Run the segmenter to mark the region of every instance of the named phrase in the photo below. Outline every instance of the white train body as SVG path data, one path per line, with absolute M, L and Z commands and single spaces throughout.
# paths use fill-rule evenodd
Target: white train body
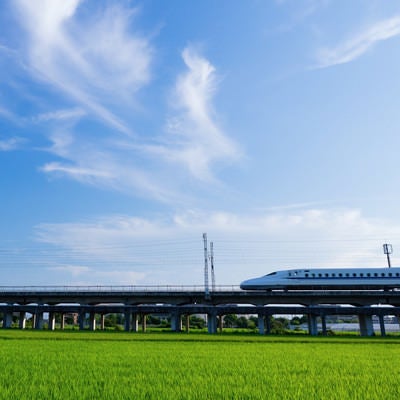
M 336 269 L 295 269 L 273 272 L 264 276 L 243 281 L 240 285 L 241 289 L 248 290 L 305 290 L 320 289 L 353 290 L 358 289 L 362 290 L 373 289 L 387 289 L 400 288 L 400 268 L 338 268 Z

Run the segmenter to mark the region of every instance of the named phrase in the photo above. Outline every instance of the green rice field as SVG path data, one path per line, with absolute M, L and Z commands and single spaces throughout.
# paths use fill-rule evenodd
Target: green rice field
M 0 330 L 0 399 L 361 399 L 400 399 L 400 338 L 389 338 L 278 336 L 263 337 L 256 335 L 225 334 L 215 335 L 199 334 L 91 332 L 61 332 Z

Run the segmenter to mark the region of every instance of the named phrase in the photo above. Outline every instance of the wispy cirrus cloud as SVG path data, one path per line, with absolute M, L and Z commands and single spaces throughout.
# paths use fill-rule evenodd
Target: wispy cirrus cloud
M 178 76 L 170 98 L 172 105 L 172 116 L 168 119 L 166 132 L 159 134 L 152 142 L 144 136 L 135 139 L 119 137 L 117 140 L 111 137 L 91 139 L 73 133 L 69 127 L 64 129 L 59 126 L 49 135 L 52 145 L 49 150 L 65 161 L 47 163 L 41 170 L 47 173 L 62 175 L 87 183 L 114 188 L 127 192 L 144 195 L 165 202 L 180 202 L 185 196 L 180 187 L 186 179 L 194 177 L 200 181 L 214 182 L 213 163 L 236 160 L 241 156 L 239 148 L 218 125 L 216 112 L 213 107 L 213 97 L 217 88 L 215 69 L 207 59 L 199 55 L 194 49 L 189 47 L 181 53 L 187 69 Z M 64 116 L 74 116 L 81 113 L 79 107 L 76 111 L 69 110 L 41 115 L 40 120 L 57 118 L 61 121 Z M 166 171 L 175 176 L 175 180 L 165 179 Z
M 17 0 L 15 4 L 19 21 L 27 33 L 26 62 L 31 71 L 48 84 L 55 86 L 103 121 L 122 133 L 131 134 L 133 130 L 119 117 L 114 109 L 113 99 L 117 98 L 118 107 L 122 105 L 121 98 L 126 103 L 130 101 L 137 90 L 149 82 L 152 51 L 148 41 L 144 38 L 131 32 L 130 23 L 135 14 L 135 10 L 116 5 L 104 8 L 93 15 L 76 18 L 81 0 L 44 0 L 37 2 L 26 0 Z
M 179 75 L 170 98 L 170 102 L 172 109 L 171 115 L 168 119 L 166 126 L 168 137 L 164 138 L 163 145 L 143 147 L 147 152 L 159 155 L 169 162 L 181 164 L 187 168 L 192 175 L 201 180 L 206 181 L 215 180 L 211 171 L 211 165 L 218 161 L 237 160 L 241 155 L 238 145 L 225 134 L 217 122 L 217 115 L 213 107 L 213 97 L 217 87 L 217 80 L 214 66 L 197 52 L 194 47 L 190 46 L 183 50 L 182 57 L 187 70 Z
M 75 107 L 77 108 L 66 109 L 62 109 L 50 112 L 42 113 L 34 117 L 33 121 L 38 123 L 52 121 L 62 121 L 74 119 L 78 119 L 88 114 L 81 108 Z
M 81 0 L 42 0 L 38 3 L 25 0 L 17 0 L 12 5 L 20 25 L 26 33 L 19 50 L 20 56 L 39 89 L 39 98 L 44 83 L 50 88 L 54 104 L 40 104 L 35 115 L 25 120 L 40 125 L 40 133 L 46 135 L 51 144 L 45 150 L 59 158 L 46 161 L 39 170 L 52 176 L 69 178 L 87 184 L 175 204 L 187 196 L 187 181 L 195 187 L 200 183 L 218 182 L 215 176 L 214 167 L 216 163 L 237 161 L 241 155 L 239 147 L 222 128 L 213 103 L 218 84 L 215 66 L 191 46 L 183 50 L 182 57 L 185 68 L 169 84 L 171 91 L 169 98 L 163 99 L 167 110 L 150 110 L 166 122 L 148 132 L 137 128 L 143 121 L 146 127 L 148 122 L 140 119 L 145 114 L 135 113 L 138 91 L 149 86 L 153 72 L 151 68 L 155 51 L 149 40 L 134 31 L 134 22 L 138 15 L 138 9 L 129 7 L 124 3 L 96 3 L 89 14 Z M 165 178 L 174 175 L 174 180 Z
M 319 50 L 317 56 L 317 63 L 315 68 L 324 68 L 336 65 L 350 62 L 360 57 L 368 51 L 375 45 L 380 42 L 400 35 L 400 16 L 396 16 L 391 18 L 380 21 L 369 27 L 355 36 L 347 40 L 343 43 L 333 48 L 324 48 Z
M 19 149 L 25 142 L 26 144 L 26 139 L 19 137 L 10 137 L 12 138 L 2 139 L 0 137 L 0 151 L 13 151 Z

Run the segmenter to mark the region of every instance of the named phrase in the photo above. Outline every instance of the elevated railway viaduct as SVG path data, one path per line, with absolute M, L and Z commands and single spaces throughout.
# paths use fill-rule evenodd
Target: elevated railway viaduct
M 388 315 L 400 316 L 400 291 L 264 291 L 218 290 L 207 294 L 198 288 L 189 290 L 173 287 L 135 287 L 131 286 L 117 287 L 58 287 L 0 287 L 0 309 L 3 329 L 12 327 L 13 316 L 17 316 L 21 330 L 25 328 L 27 313 L 33 316 L 33 328 L 42 329 L 44 325 L 44 314 L 48 315 L 48 329 L 55 329 L 56 314 L 61 315 L 61 329 L 64 329 L 64 315 L 72 313 L 77 314 L 80 329 L 96 330 L 96 316 L 100 316 L 100 328 L 104 329 L 104 316 L 111 313 L 119 313 L 124 315 L 124 327 L 126 331 L 138 331 L 139 316 L 142 322 L 142 329 L 146 330 L 146 315 L 154 314 L 171 316 L 171 330 L 176 331 L 182 330 L 182 319 L 186 320 L 187 329 L 189 316 L 195 314 L 207 314 L 208 333 L 216 333 L 219 325 L 222 330 L 222 316 L 229 314 L 258 315 L 258 327 L 260 334 L 270 333 L 270 317 L 274 315 L 284 315 L 303 314 L 308 316 L 309 334 L 315 335 L 319 334 L 317 320 L 321 320 L 322 334 L 327 334 L 326 317 L 333 315 L 358 315 L 361 336 L 369 336 L 374 334 L 372 318 L 378 316 L 381 334 L 385 335 L 384 317 Z

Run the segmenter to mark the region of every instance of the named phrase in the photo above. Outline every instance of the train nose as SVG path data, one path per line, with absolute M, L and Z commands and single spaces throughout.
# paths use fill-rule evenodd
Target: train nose
M 242 282 L 241 281 L 240 287 L 242 290 L 246 290 L 251 289 L 253 288 L 255 283 L 255 279 L 248 279 L 250 280 L 246 280 Z

